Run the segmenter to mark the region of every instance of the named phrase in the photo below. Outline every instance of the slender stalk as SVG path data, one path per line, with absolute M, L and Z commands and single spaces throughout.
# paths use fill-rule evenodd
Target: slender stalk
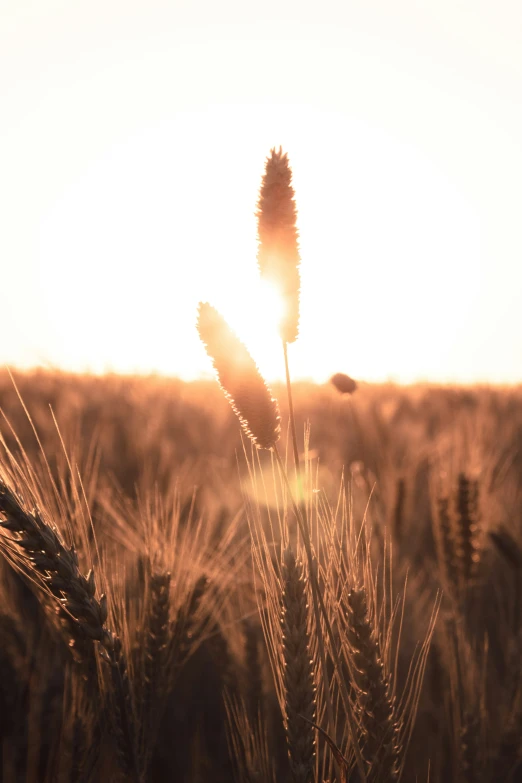
M 304 494 L 299 459 L 295 422 L 289 365 L 288 356 L 288 346 L 287 342 L 283 340 L 283 348 L 285 365 L 286 383 L 289 411 L 290 424 L 294 458 L 296 475 L 300 502 L 304 502 Z

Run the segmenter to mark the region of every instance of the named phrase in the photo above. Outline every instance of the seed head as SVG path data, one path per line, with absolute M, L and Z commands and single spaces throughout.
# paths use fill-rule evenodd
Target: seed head
M 198 332 L 217 373 L 219 383 L 246 433 L 258 447 L 270 449 L 276 444 L 280 433 L 280 419 L 278 405 L 261 375 L 257 366 L 245 346 L 234 333 L 217 310 L 208 303 L 200 303 L 198 310 Z
M 289 344 L 297 340 L 299 327 L 300 259 L 296 222 L 297 212 L 294 197 L 294 190 L 291 184 L 292 176 L 287 155 L 280 150 L 272 149 L 265 165 L 265 173 L 262 180 L 256 215 L 258 222 L 258 265 L 261 277 L 274 284 L 280 292 L 285 302 L 286 310 L 280 326 L 281 338 Z
M 287 548 L 283 554 L 282 583 L 282 611 L 281 622 L 283 634 L 283 647 L 282 651 L 284 663 L 283 680 L 285 695 L 286 731 L 290 763 L 293 783 L 311 783 L 314 778 L 316 749 L 315 738 L 315 731 L 312 725 L 316 718 L 317 704 L 311 643 L 308 625 L 309 610 L 306 592 L 306 583 L 302 565 L 296 558 L 292 550 Z

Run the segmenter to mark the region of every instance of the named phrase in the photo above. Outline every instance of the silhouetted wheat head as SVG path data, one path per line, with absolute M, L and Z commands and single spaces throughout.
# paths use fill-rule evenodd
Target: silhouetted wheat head
M 446 589 L 463 594 L 476 575 L 480 563 L 482 546 L 482 536 L 480 528 L 479 499 L 479 488 L 478 481 L 469 479 L 465 473 L 459 473 L 455 489 L 451 497 L 440 495 L 436 498 L 434 520 L 434 533 L 438 549 L 439 565 Z M 493 540 L 497 543 L 493 533 Z
M 308 604 L 302 564 L 297 559 L 290 548 L 284 551 L 283 564 L 282 616 L 285 702 L 287 741 L 293 780 L 297 783 L 312 783 L 314 774 L 315 760 L 315 730 L 311 724 L 316 719 L 316 690 L 314 682 L 309 631 Z
M 398 777 L 400 749 L 398 739 L 398 730 L 394 703 L 390 693 L 389 679 L 385 671 L 379 641 L 368 610 L 365 589 L 351 589 L 347 602 L 348 614 L 347 635 L 352 650 L 354 679 L 357 689 L 362 731 L 362 753 L 370 771 L 370 781 L 396 781 Z
M 299 327 L 300 258 L 296 223 L 297 213 L 292 184 L 292 175 L 287 155 L 280 150 L 272 149 L 266 161 L 257 207 L 258 233 L 259 248 L 257 258 L 261 277 L 273 284 L 280 291 L 285 303 L 285 312 L 280 325 L 280 333 L 284 342 L 291 343 L 297 339 Z
M 77 555 L 74 549 L 66 547 L 57 529 L 47 522 L 38 508 L 26 509 L 23 499 L 0 479 L 0 527 L 12 535 L 2 539 L 1 546 L 14 562 L 18 562 L 23 571 L 41 586 L 44 591 L 56 599 L 56 609 L 61 618 L 63 627 L 71 650 L 78 651 L 82 659 L 93 654 L 92 642 L 96 640 L 111 649 L 112 643 L 111 636 L 106 629 L 107 609 L 106 599 L 103 595 L 99 600 L 95 598 L 96 587 L 93 570 L 86 577 L 80 573 Z
M 234 333 L 216 309 L 208 303 L 199 303 L 197 326 L 200 338 L 205 345 L 208 355 L 212 360 L 221 386 L 248 437 L 260 448 L 270 449 L 274 447 L 278 440 L 280 432 L 280 420 L 278 404 L 260 373 L 258 368 L 245 346 Z

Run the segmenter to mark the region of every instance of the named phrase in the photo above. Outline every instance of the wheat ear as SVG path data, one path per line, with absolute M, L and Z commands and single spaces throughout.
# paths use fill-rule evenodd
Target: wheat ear
M 283 679 L 285 695 L 286 729 L 288 748 L 291 770 L 294 783 L 311 783 L 314 779 L 316 747 L 315 730 L 311 724 L 315 721 L 316 711 L 316 698 L 309 632 L 309 610 L 302 564 L 297 560 L 291 549 L 286 549 L 283 556 L 282 576 L 283 580 L 282 601 L 282 616 L 284 675 Z
M 201 603 L 209 587 L 209 580 L 205 575 L 201 575 L 195 583 L 189 598 L 187 604 L 179 608 L 172 628 L 171 643 L 171 654 L 176 672 L 178 672 L 185 663 L 188 656 L 199 640 L 197 639 L 198 624 L 197 617 Z
M 365 588 L 350 590 L 347 599 L 347 637 L 352 651 L 353 661 L 353 675 L 358 694 L 358 700 L 360 707 L 360 717 L 363 734 L 362 741 L 362 755 L 368 767 L 368 780 L 373 781 L 397 781 L 399 772 L 399 751 L 398 730 L 393 701 L 390 694 L 389 679 L 384 670 L 377 633 L 373 627 L 368 610 Z
M 455 548 L 456 544 L 451 522 L 449 510 L 449 501 L 447 497 L 438 497 L 436 503 L 436 507 L 433 519 L 434 525 L 434 533 L 437 546 L 437 553 L 439 564 L 440 574 L 446 587 L 452 595 L 456 589 L 458 584 L 458 575 L 455 554 Z
M 171 574 L 167 571 L 151 571 L 149 578 L 149 610 L 145 635 L 145 643 L 142 704 L 142 721 L 144 746 L 143 763 L 145 770 L 152 752 L 158 724 L 161 719 L 161 708 L 162 700 L 159 695 L 162 677 L 165 673 L 166 669 L 168 646 L 170 635 L 169 619 L 170 611 L 170 594 Z
M 299 326 L 300 260 L 296 222 L 297 214 L 292 183 L 292 174 L 287 155 L 280 149 L 272 149 L 266 161 L 257 207 L 258 235 L 259 244 L 257 257 L 259 270 L 262 278 L 273 284 L 284 298 L 285 310 L 279 327 L 283 343 L 292 343 L 297 339 Z
M 278 405 L 261 375 L 257 366 L 245 346 L 234 333 L 217 310 L 208 303 L 200 303 L 197 326 L 200 338 L 213 362 L 220 385 L 238 418 L 245 433 L 260 448 L 271 449 L 278 442 L 280 431 L 280 419 Z
M 109 647 L 111 643 L 110 636 L 105 626 L 107 615 L 107 605 L 105 595 L 98 600 L 95 596 L 96 587 L 93 570 L 86 577 L 80 572 L 76 550 L 65 546 L 57 530 L 45 520 L 40 509 L 26 510 L 22 499 L 0 479 L 0 513 L 3 517 L 0 526 L 15 536 L 8 539 L 4 537 L 2 545 L 8 554 L 22 562 L 28 574 L 39 582 L 44 590 L 58 600 L 58 613 L 66 620 L 70 647 L 80 647 L 83 654 L 92 652 L 92 641 L 96 640 Z
M 107 601 L 103 594 L 99 600 L 95 597 L 96 587 L 92 569 L 85 577 L 80 571 L 77 555 L 74 549 L 66 547 L 56 528 L 46 521 L 38 508 L 28 511 L 20 497 L 0 479 L 0 526 L 16 537 L 1 541 L 4 549 L 35 580 L 58 602 L 58 609 L 66 625 L 70 645 L 77 645 L 83 656 L 94 653 L 93 641 L 98 641 L 101 646 L 102 657 L 110 666 L 114 700 L 114 713 L 119 754 L 125 769 L 135 782 L 140 780 L 136 750 L 134 717 L 132 713 L 126 661 L 120 639 L 106 627 Z M 92 658 L 88 657 L 87 662 L 92 665 Z
M 474 575 L 480 558 L 480 553 L 478 547 L 478 482 L 470 480 L 464 473 L 460 473 L 458 477 L 456 497 L 456 558 L 460 580 L 460 585 L 463 590 Z

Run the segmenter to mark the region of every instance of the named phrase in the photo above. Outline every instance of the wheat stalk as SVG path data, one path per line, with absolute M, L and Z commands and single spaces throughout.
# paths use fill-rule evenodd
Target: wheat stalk
M 316 711 L 316 697 L 309 631 L 308 604 L 302 564 L 297 560 L 291 549 L 287 548 L 283 554 L 282 583 L 282 614 L 284 674 L 283 679 L 285 696 L 286 730 L 290 763 L 294 783 L 311 783 L 314 775 L 316 747 L 315 730 L 311 724 L 315 721 Z
M 255 720 L 261 708 L 262 704 L 263 685 L 258 638 L 257 627 L 249 617 L 243 621 L 242 625 L 244 640 L 246 687 L 245 705 L 251 722 Z
M 265 171 L 262 180 L 256 212 L 258 229 L 258 266 L 261 278 L 270 282 L 282 296 L 284 308 L 278 331 L 282 339 L 293 451 L 300 501 L 303 497 L 303 491 L 295 424 L 295 420 L 288 355 L 288 344 L 297 341 L 299 326 L 300 272 L 300 257 L 298 244 L 297 213 L 292 184 L 292 175 L 287 156 L 280 146 L 279 150 L 272 148 L 265 164 Z
M 373 626 L 368 610 L 365 588 L 351 590 L 347 597 L 347 624 L 346 633 L 352 652 L 354 681 L 358 691 L 358 700 L 360 707 L 360 717 L 363 735 L 362 740 L 362 754 L 369 770 L 369 780 L 378 781 L 398 781 L 399 767 L 399 752 L 398 729 L 393 702 L 390 693 L 389 679 L 385 672 L 376 631 Z
M 161 717 L 163 700 L 159 694 L 163 684 L 162 679 L 167 669 L 168 646 L 170 637 L 170 593 L 171 575 L 169 571 L 152 571 L 149 575 L 149 610 L 145 635 L 145 641 L 141 722 L 143 738 L 143 767 L 145 772 L 157 735 L 157 728 Z
M 297 526 L 302 534 L 310 573 L 313 604 L 318 640 L 318 653 L 324 677 L 328 683 L 328 675 L 326 655 L 320 617 L 322 612 L 329 637 L 332 632 L 317 578 L 311 547 L 310 529 L 299 457 L 288 354 L 288 343 L 294 342 L 298 337 L 299 316 L 300 279 L 298 237 L 296 222 L 297 214 L 291 182 L 292 175 L 286 154 L 273 148 L 266 162 L 257 209 L 259 247 L 258 252 L 258 264 L 261 277 L 271 281 L 280 292 L 285 303 L 285 311 L 280 326 L 280 334 L 282 339 L 291 434 L 298 495 L 298 500 L 295 509 Z M 328 728 L 333 732 L 335 723 L 334 712 L 329 685 L 325 689 Z M 276 445 L 274 450 L 284 476 L 286 476 Z M 358 756 L 357 761 L 364 780 L 363 760 Z M 349 709 L 344 691 L 345 709 Z M 348 717 L 353 730 L 352 720 Z
M 275 783 L 274 762 L 268 744 L 266 727 L 263 720 L 263 716 L 259 713 L 255 718 L 251 718 L 247 707 L 242 701 L 225 694 L 225 705 L 227 716 L 227 735 L 236 773 L 235 778 L 238 783 Z

